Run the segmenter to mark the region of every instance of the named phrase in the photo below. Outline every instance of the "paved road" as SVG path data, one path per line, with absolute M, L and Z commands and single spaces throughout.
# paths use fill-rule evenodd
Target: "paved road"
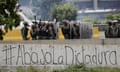
M 101 39 L 105 39 L 105 33 L 106 32 L 102 31 L 101 30 L 99 38 Z

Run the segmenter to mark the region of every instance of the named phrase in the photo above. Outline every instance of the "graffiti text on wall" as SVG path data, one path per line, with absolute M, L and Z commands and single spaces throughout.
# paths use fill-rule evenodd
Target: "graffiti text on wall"
M 78 46 L 78 48 L 74 46 L 66 45 L 60 46 L 59 44 L 58 46 L 56 45 L 38 46 L 30 46 L 29 44 L 29 48 L 27 45 L 4 45 L 1 51 L 1 55 L 0 56 L 1 56 L 0 60 L 3 66 L 4 65 L 61 65 L 78 64 L 82 64 L 80 63 L 88 64 L 103 65 L 101 64 L 108 65 L 117 65 L 118 63 L 117 51 L 115 50 L 106 49 L 108 50 L 101 49 L 93 46 Z

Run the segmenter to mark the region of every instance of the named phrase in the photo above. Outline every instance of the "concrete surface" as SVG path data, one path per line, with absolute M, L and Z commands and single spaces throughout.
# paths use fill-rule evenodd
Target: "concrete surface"
M 105 39 L 100 40 L 86 39 L 81 39 L 79 40 L 48 40 L 30 41 L 1 41 L 0 44 L 0 66 L 3 67 L 11 67 L 16 66 L 14 67 L 23 66 L 44 66 L 55 67 L 60 66 L 62 67 L 67 66 L 73 64 L 79 64 L 83 63 L 88 66 L 105 66 L 116 67 L 120 67 L 120 39 Z

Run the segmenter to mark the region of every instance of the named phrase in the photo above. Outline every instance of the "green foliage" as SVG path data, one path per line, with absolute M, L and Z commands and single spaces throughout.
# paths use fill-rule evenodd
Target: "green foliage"
M 93 20 L 89 18 L 85 18 L 83 21 L 85 22 L 89 22 L 93 24 L 101 24 L 101 22 L 97 20 Z
M 93 20 L 89 18 L 84 18 L 83 20 L 84 22 L 88 22 L 92 23 Z
M 105 16 L 107 20 L 120 20 L 120 14 L 108 14 Z
M 101 23 L 103 24 L 108 24 L 108 21 L 106 20 Z
M 25 69 L 21 68 L 23 67 L 18 67 L 16 72 L 25 72 Z
M 93 67 L 89 68 L 84 65 L 85 64 L 81 64 L 79 65 L 73 65 L 68 67 L 64 69 L 58 69 L 54 70 L 50 71 L 52 70 L 48 70 L 45 68 L 41 68 L 33 67 L 31 66 L 26 68 L 24 67 L 18 67 L 16 72 L 120 72 L 120 68 L 116 68 L 104 67 Z
M 59 5 L 55 5 L 51 10 L 51 15 L 52 19 L 56 19 L 55 18 L 59 21 L 61 21 L 65 19 L 70 20 L 75 20 L 77 15 L 77 10 L 73 5 L 66 3 L 68 4 Z
M 97 20 L 93 20 L 92 23 L 95 24 L 101 24 L 101 22 Z
M 74 65 L 62 70 L 53 70 L 53 72 L 120 72 L 120 68 L 116 68 L 104 67 L 99 67 L 89 68 L 85 66 L 83 64 L 81 65 Z
M 48 71 L 44 68 L 40 69 L 36 67 L 31 66 L 26 68 L 20 67 L 17 68 L 16 72 L 46 72 Z
M 5 24 L 9 27 L 8 28 L 12 29 L 12 26 L 16 26 L 15 27 L 19 25 L 20 21 L 20 16 L 17 14 L 16 9 L 16 5 L 18 1 L 19 0 L 0 0 L 0 23 L 1 25 Z
M 106 19 L 111 20 L 113 20 L 113 15 L 112 14 L 108 14 L 104 17 L 106 17 Z
M 68 68 L 61 70 L 53 70 L 53 72 L 89 72 L 85 66 L 83 65 L 85 64 L 80 64 L 82 65 L 73 65 L 68 67 Z

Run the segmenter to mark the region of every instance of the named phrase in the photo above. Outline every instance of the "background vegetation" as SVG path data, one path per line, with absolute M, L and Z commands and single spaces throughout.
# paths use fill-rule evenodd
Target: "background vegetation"
M 6 24 L 7 28 L 12 29 L 12 25 L 13 26 L 17 27 L 19 25 L 20 21 L 20 17 L 17 13 L 17 9 L 16 5 L 18 2 L 18 0 L 0 0 L 0 25 Z
M 77 9 L 75 8 L 76 7 L 68 3 L 65 4 L 61 5 L 55 5 L 51 10 L 51 18 L 54 19 L 54 18 L 58 20 L 59 21 L 66 20 L 64 19 L 69 20 L 76 20 L 77 13 Z
M 107 20 L 118 20 L 120 23 L 120 14 L 108 14 L 105 16 Z
M 60 69 L 52 70 L 51 71 L 46 69 L 47 68 L 42 68 L 42 69 L 35 67 L 30 67 L 26 68 L 26 69 L 21 67 L 17 68 L 17 72 L 120 72 L 120 69 L 118 68 L 102 67 L 97 67 L 89 68 L 82 64 L 80 65 L 76 65 L 70 66 L 64 69 Z

